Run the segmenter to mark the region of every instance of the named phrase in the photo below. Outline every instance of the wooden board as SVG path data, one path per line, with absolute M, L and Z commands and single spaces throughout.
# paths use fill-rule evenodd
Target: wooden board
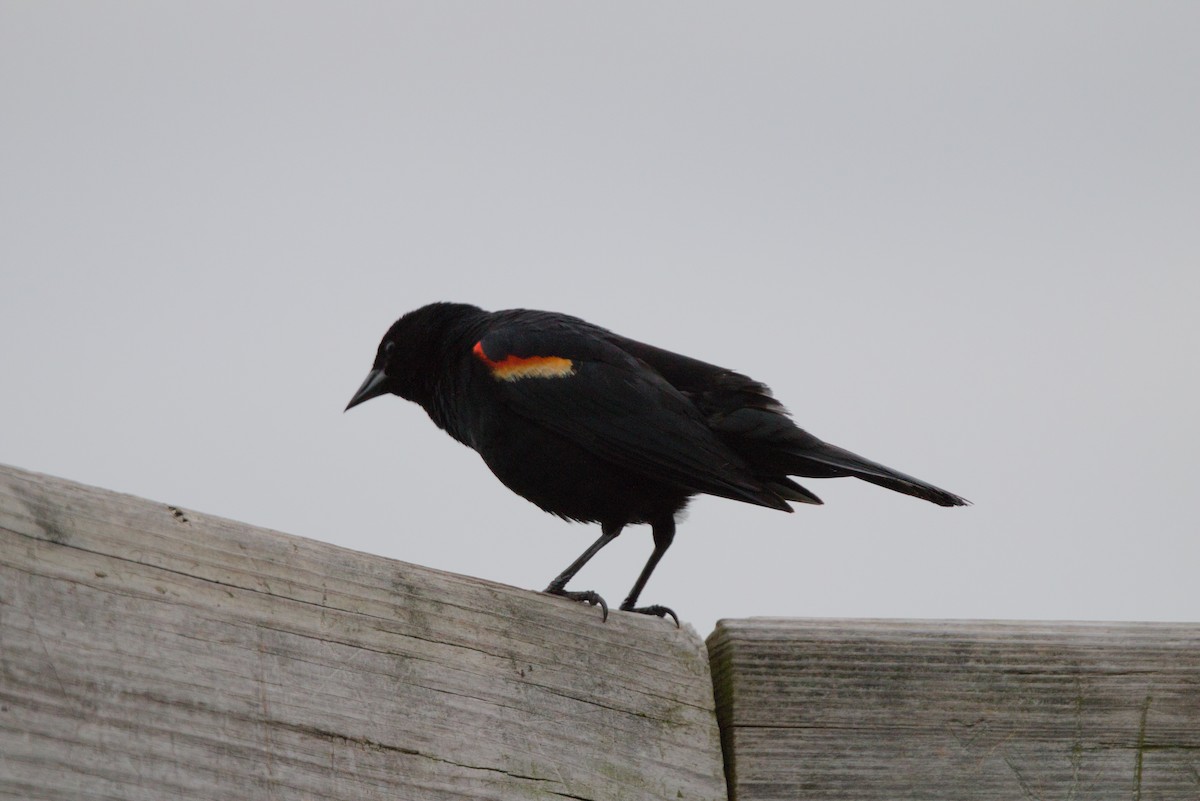
M 599 611 L 534 593 L 384 559 L 20 470 L 0 466 L 0 797 L 25 800 L 256 799 L 724 799 L 725 788 L 706 652 L 696 633 L 661 620 L 615 612 L 602 624 Z
M 1119 799 L 1129 801 L 1200 798 L 1200 625 L 751 619 L 721 621 L 709 641 L 732 799 L 955 799 Z

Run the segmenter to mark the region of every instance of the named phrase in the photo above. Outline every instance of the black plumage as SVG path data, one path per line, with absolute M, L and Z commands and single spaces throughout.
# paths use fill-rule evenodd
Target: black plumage
M 566 590 L 567 581 L 628 524 L 651 524 L 655 550 L 620 608 L 660 616 L 675 614 L 665 606 L 636 606 L 643 586 L 674 538 L 675 516 L 695 494 L 708 494 L 791 512 L 788 501 L 821 504 L 820 499 L 789 477 L 854 477 L 944 506 L 965 505 L 961 497 L 822 441 L 798 427 L 765 385 L 737 372 L 641 343 L 568 315 L 530 310 L 487 311 L 465 304 L 435 303 L 406 314 L 392 325 L 379 345 L 373 368 L 346 408 L 390 392 L 419 404 L 440 428 L 478 452 L 504 485 L 545 510 L 571 520 L 600 523 L 603 535 L 547 587 L 547 592 L 604 606 L 596 592 Z

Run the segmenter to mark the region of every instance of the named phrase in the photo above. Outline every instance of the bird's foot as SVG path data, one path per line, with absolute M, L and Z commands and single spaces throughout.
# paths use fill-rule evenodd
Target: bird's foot
M 545 589 L 544 593 L 567 598 L 574 601 L 601 607 L 602 611 L 602 621 L 606 621 L 608 614 L 608 606 L 602 597 L 594 591 L 571 591 L 561 587 L 555 587 L 553 584 Z
M 675 612 L 670 608 L 660 605 L 653 605 L 642 607 L 634 607 L 630 604 L 626 603 L 619 608 L 624 611 L 648 615 L 657 616 L 665 619 L 668 615 L 672 618 L 677 628 L 680 628 L 680 622 Z

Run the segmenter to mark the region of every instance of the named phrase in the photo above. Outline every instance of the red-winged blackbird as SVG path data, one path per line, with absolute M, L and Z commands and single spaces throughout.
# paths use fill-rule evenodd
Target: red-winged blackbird
M 486 311 L 466 304 L 435 303 L 408 313 L 391 326 L 380 343 L 373 368 L 346 408 L 390 392 L 419 404 L 439 427 L 477 452 L 506 487 L 549 512 L 570 520 L 601 523 L 602 536 L 548 585 L 546 592 L 607 607 L 596 592 L 565 590 L 568 581 L 628 524 L 649 523 L 655 548 L 620 609 L 678 619 L 670 609 L 659 605 L 636 607 L 639 594 L 675 536 L 675 516 L 694 494 L 709 494 L 790 512 L 788 501 L 817 504 L 822 501 L 788 476 L 822 478 L 851 476 L 944 506 L 965 505 L 963 498 L 822 441 L 796 426 L 767 386 L 736 372 L 638 342 L 565 314 L 528 310 Z

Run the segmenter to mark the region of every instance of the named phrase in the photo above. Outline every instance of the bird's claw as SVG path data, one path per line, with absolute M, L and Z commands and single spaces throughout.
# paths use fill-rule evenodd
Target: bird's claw
M 601 607 L 602 611 L 602 622 L 606 622 L 608 614 L 608 606 L 602 597 L 594 591 L 572 591 L 552 586 L 544 590 L 545 593 L 562 597 L 578 602 Z
M 665 619 L 668 615 L 672 618 L 677 628 L 680 628 L 679 618 L 673 610 L 667 607 L 658 604 L 642 607 L 627 607 L 622 604 L 622 611 L 655 616 Z

